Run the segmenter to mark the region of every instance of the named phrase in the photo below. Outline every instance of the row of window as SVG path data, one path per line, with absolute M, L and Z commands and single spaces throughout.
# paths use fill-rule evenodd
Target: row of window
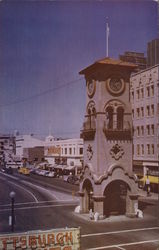
M 145 129 L 146 127 L 146 135 L 154 135 L 154 124 L 149 124 L 147 125 L 146 125 Z M 136 129 L 137 136 L 144 136 L 145 132 L 144 134 L 145 130 L 144 132 L 144 126 L 143 125 L 141 126 L 137 126 Z
M 136 99 L 139 100 L 144 98 L 144 94 L 146 97 L 153 97 L 154 95 L 154 85 L 150 85 L 152 86 L 147 86 L 145 90 L 145 94 L 144 92 L 144 88 L 137 89 L 136 92 Z M 131 93 L 131 100 L 134 100 L 135 95 L 133 90 Z
M 76 152 L 75 148 L 62 148 L 62 155 L 67 155 L 67 154 L 71 155 L 75 155 L 76 153 Z M 82 155 L 83 155 L 83 148 L 79 148 L 79 154 Z
M 147 145 L 141 144 L 137 144 L 136 147 L 136 154 L 139 156 L 146 154 L 149 155 L 154 155 L 155 153 L 155 149 L 154 144 L 145 144 Z
M 147 105 L 145 108 L 146 115 L 145 113 L 145 115 L 148 116 L 154 116 L 154 104 L 150 104 L 152 105 Z M 139 118 L 144 117 L 144 112 L 144 107 L 139 107 L 137 108 L 136 109 L 136 117 Z M 134 109 L 132 109 L 132 115 L 133 119 L 135 115 L 134 113 Z

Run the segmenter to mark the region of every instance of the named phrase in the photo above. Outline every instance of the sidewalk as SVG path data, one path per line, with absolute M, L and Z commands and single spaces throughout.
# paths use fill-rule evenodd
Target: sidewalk
M 157 193 L 150 192 L 149 196 L 148 194 L 147 196 L 147 192 L 141 189 L 138 189 L 139 199 L 143 199 L 142 198 L 150 200 L 159 200 L 159 194 Z

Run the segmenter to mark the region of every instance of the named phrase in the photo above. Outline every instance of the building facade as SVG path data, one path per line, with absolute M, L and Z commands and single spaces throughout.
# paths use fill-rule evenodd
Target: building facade
M 38 161 L 46 160 L 49 164 L 56 165 L 62 165 L 82 167 L 83 157 L 83 140 L 79 138 L 75 139 L 56 139 L 51 135 L 47 136 L 44 141 L 36 138 L 32 135 L 18 135 L 16 138 L 16 156 L 20 158 L 21 160 L 24 158 L 30 162 L 40 162 Z
M 47 136 L 45 142 L 45 159 L 51 164 L 56 165 L 54 164 L 60 165 L 64 165 L 73 166 L 82 167 L 83 157 L 83 140 L 79 138 L 75 139 L 62 139 L 56 140 L 51 136 Z
M 114 214 L 125 214 L 128 216 L 135 216 L 135 208 L 138 204 L 137 187 L 137 181 L 133 173 L 132 166 L 132 123 L 130 97 L 130 73 L 136 69 L 136 65 L 108 58 L 96 62 L 79 73 L 85 75 L 87 96 L 86 101 L 86 111 L 81 136 L 84 140 L 84 167 L 81 178 L 80 187 L 80 205 L 81 213 L 88 213 L 92 209 L 94 213 L 98 213 L 100 218 Z
M 134 170 L 137 175 L 142 176 L 149 174 L 155 175 L 159 174 L 159 65 L 156 65 L 140 72 L 132 75 L 131 78 L 131 82 L 130 95 L 132 107 L 132 113 L 134 133 L 133 138 L 133 148 Z
M 37 147 L 43 147 L 44 149 L 44 143 L 45 145 L 44 141 L 34 137 L 34 135 L 17 135 L 16 138 L 16 157 L 20 159 L 19 160 L 20 163 L 23 158 L 27 158 L 28 153 L 26 152 L 30 152 L 32 148 L 33 149 Z M 32 157 L 30 158 L 33 158 L 33 151 L 38 151 L 36 150 L 32 150 Z M 37 158 L 36 154 L 34 158 Z
M 3 166 L 12 165 L 14 164 L 15 154 L 16 149 L 15 146 L 15 137 L 12 135 L 0 135 L 0 165 Z

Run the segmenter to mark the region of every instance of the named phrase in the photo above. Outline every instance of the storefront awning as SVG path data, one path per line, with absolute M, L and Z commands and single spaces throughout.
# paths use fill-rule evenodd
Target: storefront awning
M 69 170 L 74 170 L 75 168 L 75 166 L 68 166 L 64 169 Z
M 150 184 L 151 184 L 155 183 L 153 184 L 159 184 L 159 177 L 157 176 L 150 176 L 149 174 L 148 178 L 150 182 Z M 145 176 L 139 181 L 143 181 L 145 184 L 147 177 L 148 176 Z

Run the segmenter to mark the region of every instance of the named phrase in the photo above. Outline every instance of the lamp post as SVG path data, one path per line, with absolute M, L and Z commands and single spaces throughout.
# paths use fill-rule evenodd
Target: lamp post
M 14 232 L 15 217 L 14 212 L 14 205 L 15 197 L 16 193 L 13 191 L 11 191 L 9 195 L 11 199 L 11 231 Z

